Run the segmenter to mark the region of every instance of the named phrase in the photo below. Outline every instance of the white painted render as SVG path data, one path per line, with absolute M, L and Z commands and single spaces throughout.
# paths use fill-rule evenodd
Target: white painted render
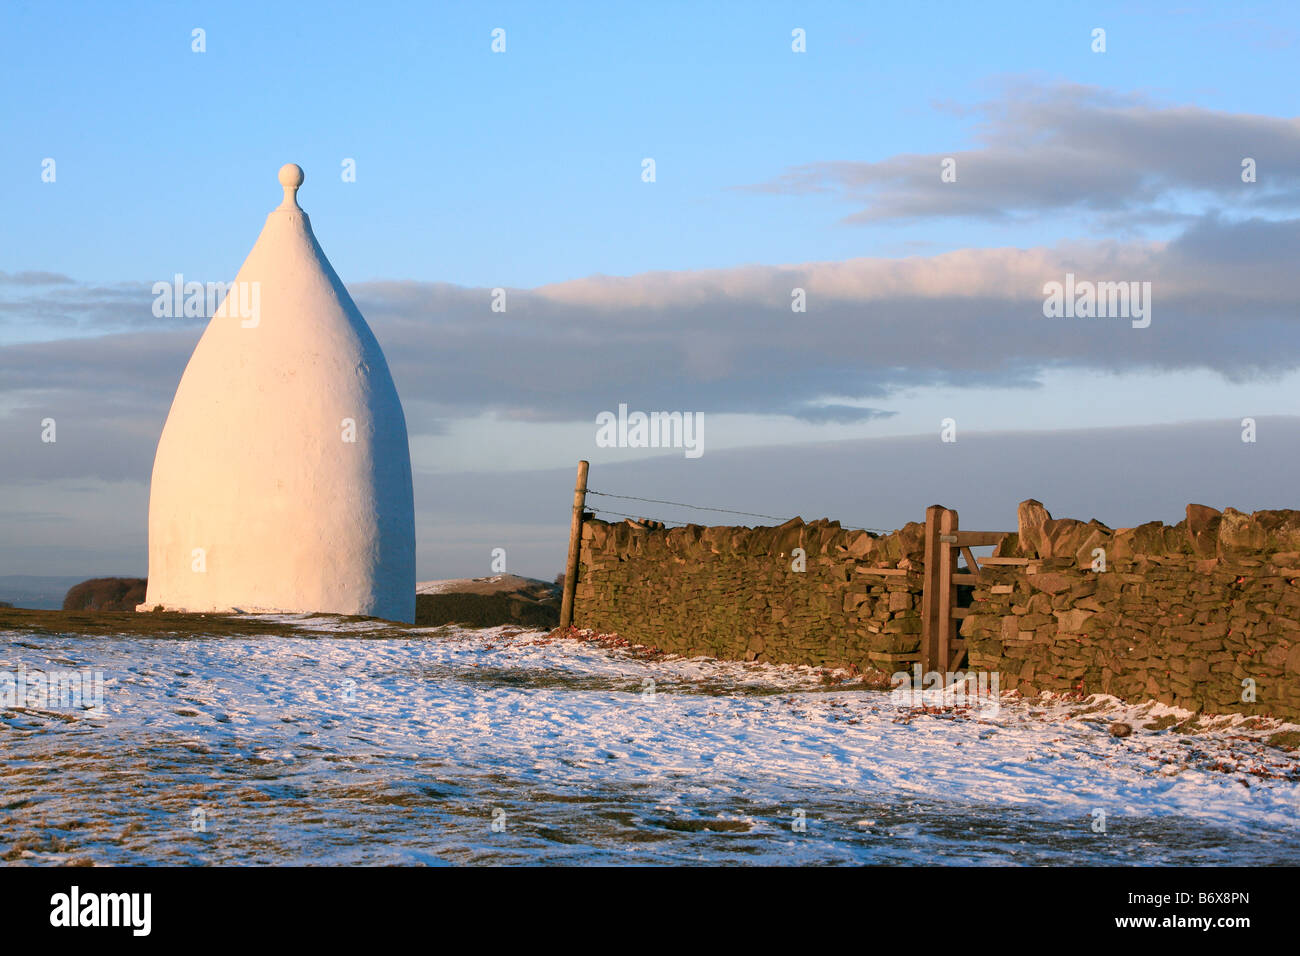
M 402 407 L 380 346 L 320 247 L 295 196 L 304 174 L 290 163 L 279 171 L 285 201 L 273 210 L 226 298 L 228 305 L 212 317 L 183 374 L 159 442 L 152 478 L 149 513 L 149 575 L 146 601 L 139 609 L 335 612 L 413 622 L 415 605 L 415 548 L 412 482 L 407 431 Z M 240 314 L 239 302 L 257 302 L 256 314 Z

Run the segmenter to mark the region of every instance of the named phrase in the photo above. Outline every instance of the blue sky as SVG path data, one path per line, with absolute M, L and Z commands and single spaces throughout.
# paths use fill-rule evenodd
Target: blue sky
M 618 405 L 704 411 L 713 456 L 669 465 L 708 502 L 738 494 L 726 450 L 759 449 L 784 462 L 802 445 L 938 435 L 940 418 L 957 417 L 964 436 L 1001 434 L 999 449 L 1082 427 L 1107 461 L 1106 430 L 1218 421 L 1177 435 L 1190 473 L 1208 435 L 1231 433 L 1243 416 L 1294 416 L 1300 378 L 1300 303 L 1291 276 L 1300 246 L 1300 134 L 1294 97 L 1300 8 L 1289 4 L 657 4 L 62 4 L 6 3 L 0 19 L 0 389 L 0 573 L 143 573 L 144 505 L 156 436 L 202 321 L 151 320 L 149 286 L 162 279 L 231 280 L 280 195 L 274 173 L 290 160 L 307 170 L 300 198 L 327 253 L 386 348 L 407 412 L 419 489 L 421 577 L 475 573 L 492 546 L 516 543 L 520 571 L 549 577 L 562 558 L 564 513 L 500 521 L 488 510 L 440 508 L 440 491 L 484 481 L 551 482 L 581 456 L 626 469 L 649 452 L 593 447 L 593 416 Z M 1040 286 L 1066 273 L 1155 282 L 1157 317 L 1150 330 L 1042 320 Z M 773 484 L 745 506 L 769 514 L 795 507 L 792 489 Z M 41 418 L 59 415 L 58 454 L 31 445 Z M 1082 479 L 1060 474 L 1038 496 L 1078 500 Z M 1218 504 L 1251 505 L 1251 490 L 1236 472 Z M 981 489 L 981 507 L 1015 509 L 1010 486 Z M 877 526 L 910 520 L 921 501 L 869 516 Z M 511 289 L 509 317 L 486 310 L 487 289 Z M 939 186 L 939 158 L 959 156 L 958 184 Z M 1176 486 L 1171 469 L 1168 521 L 1196 488 Z M 789 313 L 789 288 L 808 287 L 809 313 Z M 1243 156 L 1259 161 L 1258 183 L 1240 183 Z M 791 52 L 792 29 L 806 30 L 807 53 Z M 43 159 L 56 160 L 56 182 L 41 182 Z M 205 30 L 206 53 L 191 52 L 193 29 Z M 1091 51 L 1095 27 L 1106 30 L 1106 53 Z M 496 27 L 506 30 L 506 53 L 491 52 Z M 645 157 L 656 160 L 656 182 L 640 178 Z M 356 160 L 356 182 L 341 179 L 343 160 Z
M 8 95 L 0 186 L 7 221 L 0 257 L 8 270 L 45 269 L 87 280 L 146 279 L 175 272 L 232 277 L 276 192 L 267 170 L 292 159 L 309 171 L 303 194 L 334 264 L 347 279 L 408 278 L 483 286 L 531 286 L 589 275 L 913 254 L 979 244 L 1037 244 L 1081 232 L 1070 215 L 1011 227 L 930 222 L 847 228 L 832 201 L 750 195 L 736 190 L 802 163 L 955 150 L 971 144 L 970 121 L 937 108 L 993 98 L 1003 78 L 1029 76 L 1135 91 L 1224 111 L 1286 115 L 1294 113 L 1294 54 L 1300 7 L 1241 5 L 1228 12 L 1181 4 L 429 4 L 312 4 L 176 4 L 7 4 L 0 60 Z M 39 161 L 48 155 L 58 162 L 58 189 L 41 184 Z M 640 182 L 640 162 L 647 155 L 657 160 L 657 183 Z M 791 53 L 790 30 L 807 30 L 808 53 Z M 1107 53 L 1090 52 L 1090 31 L 1107 29 Z M 192 28 L 206 29 L 207 53 L 190 52 Z M 492 54 L 490 31 L 507 30 L 507 53 Z M 340 163 L 357 160 L 357 182 L 341 182 Z

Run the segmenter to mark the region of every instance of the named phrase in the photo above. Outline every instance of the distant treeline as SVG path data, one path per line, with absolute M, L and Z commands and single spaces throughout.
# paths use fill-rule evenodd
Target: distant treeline
M 416 624 L 425 626 L 455 623 L 470 626 L 491 626 L 510 624 L 537 627 L 554 627 L 559 621 L 559 588 L 540 582 L 529 582 L 500 593 L 442 593 L 417 595 Z M 88 580 L 71 587 L 64 599 L 63 610 L 80 611 L 132 611 L 145 601 L 147 579 L 107 577 Z
M 147 579 L 107 577 L 88 580 L 75 585 L 67 593 L 62 604 L 63 610 L 116 611 L 134 611 L 137 605 L 145 601 Z

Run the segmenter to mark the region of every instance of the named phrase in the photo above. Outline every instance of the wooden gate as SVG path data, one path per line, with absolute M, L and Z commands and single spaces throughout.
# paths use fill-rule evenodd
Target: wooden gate
M 980 583 L 980 566 L 970 548 L 998 544 L 1006 532 L 959 531 L 958 512 L 935 504 L 927 509 L 925 528 L 925 563 L 922 602 L 922 632 L 920 654 L 923 671 L 955 672 L 966 659 L 965 641 L 958 634 L 959 621 L 966 616 L 968 610 L 957 605 L 957 585 Z M 965 555 L 967 571 L 959 570 L 958 555 Z

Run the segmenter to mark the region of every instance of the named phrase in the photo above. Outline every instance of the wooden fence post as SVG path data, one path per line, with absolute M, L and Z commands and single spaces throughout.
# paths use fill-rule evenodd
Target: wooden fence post
M 560 628 L 568 628 L 572 623 L 575 597 L 580 559 L 582 521 L 585 508 L 589 462 L 585 460 L 579 460 L 574 494 L 568 554 L 559 624 Z
M 939 656 L 938 609 L 938 598 L 940 575 L 940 517 L 947 510 L 941 505 L 931 505 L 926 511 L 924 546 L 924 567 L 921 621 L 920 663 L 922 672 L 928 673 Z
M 957 601 L 953 577 L 956 572 L 958 532 L 959 524 L 957 511 L 945 508 L 940 519 L 938 556 L 939 586 L 937 603 L 938 669 L 941 673 L 948 673 L 951 667 L 954 624 L 953 610 Z

